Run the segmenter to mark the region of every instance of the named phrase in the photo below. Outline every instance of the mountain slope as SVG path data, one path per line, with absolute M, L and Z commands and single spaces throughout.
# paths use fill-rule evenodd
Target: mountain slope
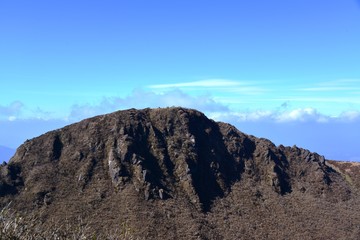
M 276 146 L 268 140 L 244 134 L 229 124 L 212 121 L 198 111 L 180 108 L 127 110 L 88 119 L 48 133 L 26 142 L 19 148 L 9 164 L 1 166 L 0 191 L 0 204 L 4 206 L 11 201 L 13 209 L 21 213 L 35 213 L 45 227 L 63 221 L 77 222 L 80 218 L 99 234 L 113 230 L 124 224 L 130 228 L 135 236 L 150 239 L 260 239 L 299 238 L 355 239 L 360 236 L 360 217 L 358 187 L 349 183 L 342 173 L 327 164 L 322 156 L 297 147 Z

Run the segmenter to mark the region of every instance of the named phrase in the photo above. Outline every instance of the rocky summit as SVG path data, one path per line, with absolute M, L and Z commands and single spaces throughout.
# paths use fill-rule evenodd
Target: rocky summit
M 129 239 L 360 239 L 360 216 L 359 179 L 348 174 L 344 165 L 324 159 L 321 155 L 296 147 L 275 146 L 271 141 L 242 133 L 230 124 L 210 120 L 203 114 L 195 110 L 180 108 L 139 109 L 132 109 L 90 118 L 29 140 L 19 147 L 8 164 L 2 164 L 0 168 L 0 207 L 10 209 L 25 218 L 31 215 L 37 222 L 36 228 L 45 229 L 67 223 L 73 226 L 87 226 L 95 236 L 106 236 L 110 233 L 121 237 L 125 230 Z

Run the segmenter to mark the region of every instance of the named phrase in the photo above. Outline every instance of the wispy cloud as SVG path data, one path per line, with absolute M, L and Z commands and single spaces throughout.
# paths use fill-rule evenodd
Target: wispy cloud
M 276 98 L 268 99 L 268 101 L 284 101 L 303 102 L 303 103 L 307 102 L 316 103 L 314 102 L 327 103 L 349 103 L 360 104 L 360 96 L 357 98 L 345 96 L 341 97 L 333 97 L 329 96 L 319 97 L 308 96 L 294 97 L 290 96 L 288 97 Z
M 238 81 L 226 79 L 209 79 L 205 80 L 196 81 L 188 82 L 183 82 L 167 84 L 163 84 L 151 85 L 147 87 L 154 90 L 163 90 L 178 89 L 182 89 L 188 91 L 211 91 L 220 94 L 225 92 L 235 94 L 239 93 L 248 95 L 259 94 L 267 90 L 259 86 L 257 82 L 245 81 Z
M 196 81 L 190 82 L 185 82 L 168 84 L 164 84 L 150 85 L 149 88 L 156 89 L 179 88 L 197 87 L 204 88 L 225 87 L 233 87 L 242 85 L 244 84 L 237 81 L 222 79 L 209 79 L 207 80 Z
M 14 121 L 21 113 L 24 107 L 24 105 L 22 102 L 18 101 L 15 101 L 7 105 L 4 106 L 0 105 L 0 119 L 7 119 L 10 121 Z
M 20 101 L 15 101 L 11 103 L 11 104 L 3 106 L 0 105 L 0 120 L 11 121 L 29 119 L 39 119 L 46 120 L 58 118 L 59 117 L 55 117 L 56 113 L 54 112 L 46 111 L 38 107 L 31 108 Z
M 299 90 L 308 91 L 340 91 L 355 91 L 360 90 L 360 87 L 354 87 L 336 86 L 324 86 L 320 87 L 317 87 L 303 88 Z
M 347 112 L 343 112 L 339 117 L 341 119 L 347 121 L 353 121 L 360 120 L 360 111 L 345 111 Z
M 304 87 L 297 89 L 301 91 L 318 92 L 324 92 L 345 91 L 356 91 L 360 90 L 360 79 L 339 79 L 337 80 L 329 81 L 325 82 L 321 82 L 309 87 Z
M 337 80 L 321 82 L 299 86 L 293 88 L 289 88 L 288 92 L 284 94 L 277 96 L 279 97 L 274 96 L 274 101 L 290 101 L 302 107 L 308 107 L 308 106 L 319 109 L 323 112 L 325 111 L 334 115 L 338 115 L 342 111 L 353 109 L 360 110 L 360 79 L 339 79 Z

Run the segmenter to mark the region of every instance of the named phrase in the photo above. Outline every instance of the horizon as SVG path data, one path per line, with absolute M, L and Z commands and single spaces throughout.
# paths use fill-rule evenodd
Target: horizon
M 0 107 L 0 145 L 14 149 L 28 139 L 89 117 L 129 108 L 164 107 L 179 106 L 196 109 L 205 113 L 209 118 L 230 123 L 245 133 L 270 139 L 277 145 L 295 145 L 323 155 L 329 160 L 360 161 L 359 144 L 360 130 L 360 44 L 360 1 L 306 1 L 292 2 L 281 0 L 271 3 L 257 0 L 249 2 L 187 1 L 176 2 L 160 1 L 153 2 L 139 1 L 109 1 L 102 3 L 91 1 L 65 1 L 54 3 L 40 1 L 0 2 L 0 9 L 0 78 L 1 82 Z

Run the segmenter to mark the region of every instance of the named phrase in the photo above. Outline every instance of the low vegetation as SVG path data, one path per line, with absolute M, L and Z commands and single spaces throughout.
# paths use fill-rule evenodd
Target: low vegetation
M 121 224 L 118 229 L 116 229 L 105 234 L 98 234 L 94 232 L 88 223 L 85 223 L 80 219 L 76 225 L 70 224 L 69 222 L 59 223 L 55 223 L 49 227 L 44 228 L 39 219 L 34 215 L 29 215 L 26 217 L 21 216 L 13 211 L 9 206 L 2 208 L 0 215 L 0 240 L 37 240 L 42 239 L 61 240 L 65 239 L 84 240 L 90 239 L 94 240 L 99 239 L 117 240 L 118 239 L 131 240 L 140 239 L 133 236 L 131 228 L 125 223 Z

